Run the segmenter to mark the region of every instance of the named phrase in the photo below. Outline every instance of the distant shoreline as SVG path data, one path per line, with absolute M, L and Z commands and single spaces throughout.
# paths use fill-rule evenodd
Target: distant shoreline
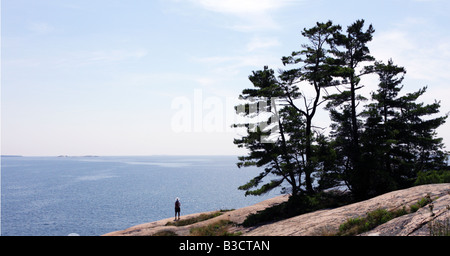
M 100 157 L 96 155 L 89 155 L 73 156 L 68 155 L 48 156 L 31 156 L 15 155 L 1 155 L 1 157 L 65 157 L 69 158 L 74 157 Z
M 172 155 L 166 154 L 151 154 L 147 155 L 1 155 L 1 157 L 237 157 L 241 156 L 237 154 L 235 155 L 220 154 L 214 155 L 216 154 L 208 155 L 203 154 L 197 155 L 189 155 L 191 154 L 184 155 L 180 155 L 176 154 Z
M 77 156 L 64 155 L 60 155 L 56 157 L 61 157 L 59 158 L 64 157 L 100 157 L 96 155 L 91 155 Z

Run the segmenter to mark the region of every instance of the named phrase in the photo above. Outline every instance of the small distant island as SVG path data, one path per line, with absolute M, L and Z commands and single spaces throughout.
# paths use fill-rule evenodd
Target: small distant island
M 75 156 L 63 155 L 58 155 L 60 156 L 56 156 L 60 158 L 65 157 L 98 157 L 100 156 L 92 155 L 79 156 Z
M 1 157 L 24 157 L 21 155 L 1 155 Z

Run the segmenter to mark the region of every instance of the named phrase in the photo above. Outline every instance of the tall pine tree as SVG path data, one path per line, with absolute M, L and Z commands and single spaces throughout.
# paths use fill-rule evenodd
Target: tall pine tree
M 302 34 L 310 43 L 302 45 L 303 50 L 297 52 L 293 52 L 290 56 L 281 58 L 284 65 L 300 65 L 300 68 L 295 68 L 282 72 L 280 78 L 283 80 L 286 93 L 286 100 L 289 104 L 305 121 L 305 128 L 303 133 L 298 135 L 304 138 L 304 140 L 299 140 L 298 146 L 304 150 L 300 150 L 302 156 L 306 190 L 310 195 L 314 192 L 311 175 L 316 171 L 317 161 L 318 157 L 315 157 L 314 146 L 313 120 L 317 112 L 319 105 L 324 102 L 322 95 L 324 90 L 336 84 L 332 76 L 336 69 L 336 67 L 333 63 L 329 53 L 331 50 L 330 43 L 341 29 L 340 25 L 334 25 L 331 20 L 325 23 L 316 22 L 316 26 L 309 29 L 304 29 Z M 311 94 L 309 95 L 298 93 L 304 87 L 312 87 Z M 299 101 L 299 104 L 296 104 L 292 95 L 292 91 Z M 297 87 L 302 85 L 302 88 Z M 304 106 L 299 107 L 300 104 Z
M 246 147 L 249 151 L 248 155 L 239 157 L 238 168 L 242 167 L 255 166 L 264 168 L 264 171 L 239 188 L 246 191 L 246 195 L 260 195 L 266 193 L 279 186 L 285 181 L 291 186 L 290 190 L 294 194 L 300 193 L 300 185 L 298 181 L 298 169 L 293 158 L 294 151 L 288 139 L 285 130 L 285 114 L 281 115 L 279 102 L 278 98 L 284 95 L 279 82 L 276 78 L 272 69 L 264 66 L 264 70 L 256 71 L 249 77 L 255 88 L 248 89 L 244 89 L 240 98 L 248 102 L 237 106 L 236 108 L 237 113 L 247 118 L 246 122 L 232 125 L 236 128 L 239 127 L 244 127 L 247 134 L 233 141 L 240 148 Z M 272 179 L 261 186 L 260 185 L 266 177 Z M 275 139 L 269 139 L 275 135 Z
M 235 140 L 235 144 L 241 147 L 247 147 L 250 151 L 249 155 L 240 157 L 239 167 L 252 165 L 265 166 L 265 171 L 240 188 L 247 191 L 246 194 L 261 194 L 281 185 L 284 180 L 290 185 L 290 192 L 294 195 L 304 193 L 311 194 L 315 192 L 312 174 L 318 171 L 316 167 L 320 166 L 318 153 L 323 147 L 326 140 L 322 139 L 320 148 L 315 142 L 317 136 L 314 132 L 313 121 L 320 104 L 324 102 L 322 95 L 323 90 L 335 84 L 332 75 L 336 67 L 329 56 L 330 48 L 330 42 L 341 28 L 330 21 L 325 23 L 318 23 L 312 28 L 303 30 L 302 35 L 308 40 L 308 44 L 302 44 L 302 51 L 294 52 L 290 56 L 281 58 L 284 65 L 295 65 L 300 66 L 287 70 L 280 71 L 278 80 L 274 75 L 273 71 L 265 67 L 264 71 L 253 72 L 250 78 L 255 88 L 243 90 L 242 98 L 257 101 L 272 101 L 271 110 L 278 120 L 276 138 L 271 145 L 265 145 L 265 142 L 257 140 L 258 136 L 266 132 L 266 136 L 275 136 L 260 129 L 253 130 L 247 129 L 247 136 Z M 270 174 L 277 176 L 278 178 L 258 188 L 259 183 Z M 312 89 L 309 95 L 305 94 L 303 88 Z M 241 111 L 246 117 L 250 117 L 252 113 Z
M 366 170 L 362 167 L 360 143 L 361 123 L 359 116 L 358 105 L 365 98 L 356 92 L 364 86 L 360 84 L 362 76 L 372 72 L 372 68 L 365 68 L 361 67 L 362 63 L 375 60 L 370 54 L 367 43 L 371 41 L 375 31 L 371 24 L 364 32 L 364 20 L 358 20 L 351 25 L 347 27 L 346 34 L 340 33 L 336 33 L 332 43 L 333 51 L 335 58 L 334 62 L 337 68 L 334 76 L 341 79 L 339 93 L 327 97 L 330 101 L 327 106 L 330 111 L 331 118 L 333 122 L 333 133 L 339 146 L 341 159 L 342 173 L 345 181 L 354 194 L 359 198 L 366 198 L 368 191 L 369 176 Z M 358 73 L 358 69 L 363 70 Z
M 403 78 L 406 73 L 405 68 L 394 65 L 391 60 L 386 64 L 374 61 L 367 45 L 372 39 L 374 30 L 371 25 L 364 29 L 364 20 L 357 20 L 343 33 L 341 27 L 330 22 L 318 23 L 313 27 L 302 31 L 302 35 L 307 41 L 300 50 L 282 59 L 284 65 L 290 65 L 291 69 L 283 70 L 276 77 L 273 70 L 266 67 L 262 70 L 253 72 L 249 77 L 254 87 L 242 91 L 241 98 L 248 102 L 236 107 L 238 114 L 248 118 L 247 122 L 233 126 L 246 128 L 246 135 L 234 140 L 235 145 L 249 149 L 248 155 L 239 157 L 238 167 L 255 166 L 263 168 L 261 173 L 239 188 L 246 191 L 246 195 L 260 195 L 280 186 L 284 186 L 283 191 L 296 195 L 311 194 L 344 182 L 357 199 L 363 199 L 392 190 L 411 186 L 421 172 L 448 168 L 442 139 L 437 137 L 436 129 L 445 122 L 447 116 L 437 116 L 441 103 L 425 104 L 417 101 L 425 93 L 426 87 L 412 93 L 401 94 Z M 378 90 L 371 94 L 371 103 L 365 106 L 360 103 L 367 100 L 360 92 L 363 76 L 375 72 L 379 78 Z M 324 101 L 332 121 L 330 135 L 326 135 L 314 127 L 315 117 Z M 329 96 L 330 88 L 336 88 L 338 92 Z
M 403 87 L 402 82 L 406 72 L 404 68 L 394 65 L 390 59 L 388 64 L 376 62 L 373 69 L 379 77 L 380 82 L 377 91 L 372 94 L 373 103 L 369 104 L 364 112 L 366 119 L 362 136 L 362 158 L 364 165 L 370 176 L 370 180 L 368 188 L 372 195 L 411 186 L 417 177 L 419 172 L 442 168 L 446 165 L 445 160 L 446 154 L 443 150 L 442 139 L 436 137 L 436 129 L 445 122 L 447 116 L 435 117 L 431 116 L 439 112 L 439 102 L 427 105 L 423 103 L 417 103 L 418 98 L 425 93 L 426 87 L 418 91 L 401 96 L 399 94 Z

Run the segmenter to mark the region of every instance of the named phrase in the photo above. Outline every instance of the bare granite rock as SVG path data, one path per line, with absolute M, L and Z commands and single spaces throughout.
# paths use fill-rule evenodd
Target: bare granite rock
M 417 212 L 408 214 L 394 219 L 384 224 L 383 224 L 368 232 L 361 234 L 363 236 L 426 236 L 430 235 L 430 230 L 429 228 L 430 224 L 440 222 L 442 223 L 450 218 L 450 194 L 439 197 L 430 204 L 418 210 Z M 429 208 L 431 204 L 433 208 Z
M 221 220 L 228 220 L 239 224 L 243 222 L 249 214 L 255 213 L 269 207 L 279 204 L 288 200 L 289 196 L 287 195 L 281 195 L 250 206 L 241 208 L 227 212 L 217 217 L 200 222 L 185 226 L 166 226 L 167 223 L 173 221 L 173 217 L 149 223 L 141 224 L 124 230 L 112 232 L 104 235 L 105 236 L 149 236 L 162 231 L 167 231 L 174 232 L 176 235 L 185 236 L 190 234 L 190 229 L 195 227 L 206 226 Z M 181 219 L 187 219 L 196 217 L 202 214 L 210 214 L 218 211 L 213 211 L 209 212 L 198 213 L 181 216 Z M 235 232 L 235 230 L 230 230 L 230 232 Z
M 246 236 L 316 236 L 337 234 L 340 225 L 350 218 L 365 216 L 369 212 L 382 208 L 390 211 L 408 207 L 427 195 L 431 197 L 433 208 L 426 206 L 413 213 L 396 218 L 361 235 L 368 236 L 396 236 L 427 235 L 431 234 L 428 228 L 429 223 L 447 220 L 450 216 L 450 183 L 434 184 L 418 186 L 402 190 L 390 192 L 368 200 L 332 209 L 321 210 L 297 216 L 265 225 L 249 228 L 238 226 L 232 228 L 229 232 L 240 232 Z M 191 228 L 209 225 L 220 220 L 229 220 L 238 224 L 242 223 L 248 215 L 288 200 L 288 196 L 284 195 L 263 201 L 257 204 L 227 212 L 220 216 L 204 221 L 181 227 L 165 226 L 166 223 L 173 220 L 173 218 L 166 219 L 154 222 L 138 225 L 125 230 L 109 233 L 105 235 L 121 236 L 152 235 L 161 231 L 170 231 L 178 235 L 188 235 Z M 181 217 L 186 218 L 198 216 L 199 213 Z
M 428 195 L 433 199 L 438 198 L 442 200 L 434 202 L 435 206 L 434 211 L 436 215 L 444 217 L 449 215 L 444 204 L 450 204 L 449 198 L 450 188 L 450 184 L 446 183 L 444 184 L 434 184 L 418 186 L 402 190 L 399 190 L 384 194 L 368 200 L 333 209 L 318 211 L 301 215 L 256 228 L 245 234 L 259 236 L 271 235 L 278 236 L 296 235 L 300 236 L 331 235 L 337 233 L 340 225 L 350 218 L 354 218 L 364 216 L 369 212 L 373 211 L 380 208 L 388 210 L 400 210 L 403 206 L 407 207 L 415 203 L 422 198 Z M 397 232 L 385 233 L 374 231 L 369 232 L 365 235 L 383 234 L 388 235 L 416 235 L 419 227 L 423 227 L 427 221 L 431 221 L 430 214 L 430 210 L 426 206 L 413 214 L 409 214 L 412 219 L 401 218 L 392 220 L 392 222 L 385 223 L 383 226 Z M 393 221 L 399 221 L 398 223 Z

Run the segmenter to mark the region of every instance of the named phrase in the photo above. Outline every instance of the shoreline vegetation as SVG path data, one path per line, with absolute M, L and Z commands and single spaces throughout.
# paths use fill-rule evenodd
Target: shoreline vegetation
M 422 185 L 391 192 L 367 200 L 356 202 L 350 201 L 343 192 L 331 191 L 321 195 L 321 200 L 310 198 L 309 202 L 303 202 L 304 206 L 308 204 L 312 207 L 302 209 L 300 214 L 294 214 L 292 207 L 292 198 L 287 195 L 278 196 L 261 202 L 254 205 L 237 209 L 216 211 L 199 213 L 182 216 L 180 221 L 174 222 L 172 218 L 165 219 L 132 227 L 125 230 L 108 233 L 106 236 L 251 236 L 303 236 L 344 236 L 367 235 L 386 235 L 390 236 L 403 235 L 429 235 L 450 236 L 450 183 Z M 299 201 L 294 204 L 299 206 Z
M 252 230 L 246 234 L 259 235 L 271 234 L 290 235 L 314 234 L 293 229 L 292 220 L 307 215 L 311 217 L 295 223 L 311 229 L 306 223 L 314 223 L 317 214 L 347 208 L 340 219 L 330 216 L 321 223 L 340 223 L 322 227 L 318 234 L 339 235 L 357 235 L 399 220 L 416 227 L 401 235 L 411 235 L 427 223 L 434 221 L 438 195 L 433 198 L 432 191 L 422 192 L 406 203 L 404 199 L 408 194 L 401 195 L 401 204 L 393 206 L 385 202 L 379 202 L 373 207 L 349 210 L 353 205 L 362 205 L 393 194 L 416 190 L 418 185 L 433 183 L 450 183 L 450 167 L 448 163 L 448 152 L 435 131 L 448 119 L 448 113 L 440 116 L 440 102 L 435 100 L 434 104 L 426 104 L 418 99 L 428 90 L 426 86 L 414 92 L 403 93 L 406 68 L 394 64 L 393 59 L 381 60 L 372 55 L 368 46 L 375 33 L 374 27 L 360 18 L 346 28 L 331 21 L 317 22 L 312 28 L 304 28 L 301 33 L 305 43 L 301 44 L 301 49 L 281 58 L 284 68 L 276 71 L 266 66 L 261 70 L 252 71 L 248 78 L 254 87 L 243 89 L 239 97 L 242 103 L 235 106 L 236 113 L 245 120 L 232 126 L 246 132 L 232 142 L 239 148 L 248 149 L 248 154 L 238 157 L 238 168 L 254 166 L 260 168 L 262 172 L 237 189 L 245 191 L 245 195 L 262 195 L 276 188 L 281 188 L 282 193 L 290 194 L 288 200 L 259 211 L 250 213 L 238 226 Z M 330 118 L 329 133 L 325 132 L 326 127 L 315 127 L 316 115 L 323 110 Z M 366 84 L 368 75 L 378 75 L 378 87 L 369 93 L 360 91 Z M 445 216 L 441 226 L 448 227 L 450 203 L 441 209 Z M 422 214 L 427 205 L 430 210 L 427 217 L 409 218 L 417 213 Z M 332 190 L 340 186 L 345 186 L 347 192 Z M 375 232 L 394 235 L 397 231 Z M 431 233 L 446 234 L 445 230 Z M 450 196 L 448 187 L 444 198 Z
M 435 100 L 431 105 L 421 101 L 427 90 L 427 86 L 411 92 L 405 79 L 407 67 L 397 66 L 392 59 L 379 59 L 370 52 L 369 45 L 376 34 L 374 26 L 366 23 L 364 19 L 359 19 L 347 26 L 336 24 L 332 21 L 320 22 L 301 31 L 302 43 L 299 50 L 281 58 L 283 68 L 276 70 L 267 66 L 248 75 L 252 85 L 242 90 L 239 98 L 241 103 L 235 106 L 236 114 L 242 117 L 242 121 L 235 123 L 233 127 L 241 130 L 243 135 L 233 141 L 236 147 L 248 149 L 247 155 L 238 156 L 238 168 L 253 167 L 260 168 L 260 173 L 237 189 L 245 191 L 245 195 L 261 195 L 280 187 L 282 192 L 292 194 L 287 203 L 253 216 L 243 224 L 249 226 L 266 221 L 271 221 L 273 216 L 283 218 L 331 207 L 367 200 L 387 193 L 426 183 L 450 182 L 450 169 L 443 139 L 437 136 L 436 130 L 445 123 L 449 114 L 440 114 L 440 101 Z M 323 192 L 340 186 L 345 187 L 350 194 L 343 196 Z M 317 113 L 328 115 L 331 122 L 317 126 Z M 376 88 L 361 89 L 374 82 L 376 76 L 378 84 Z

